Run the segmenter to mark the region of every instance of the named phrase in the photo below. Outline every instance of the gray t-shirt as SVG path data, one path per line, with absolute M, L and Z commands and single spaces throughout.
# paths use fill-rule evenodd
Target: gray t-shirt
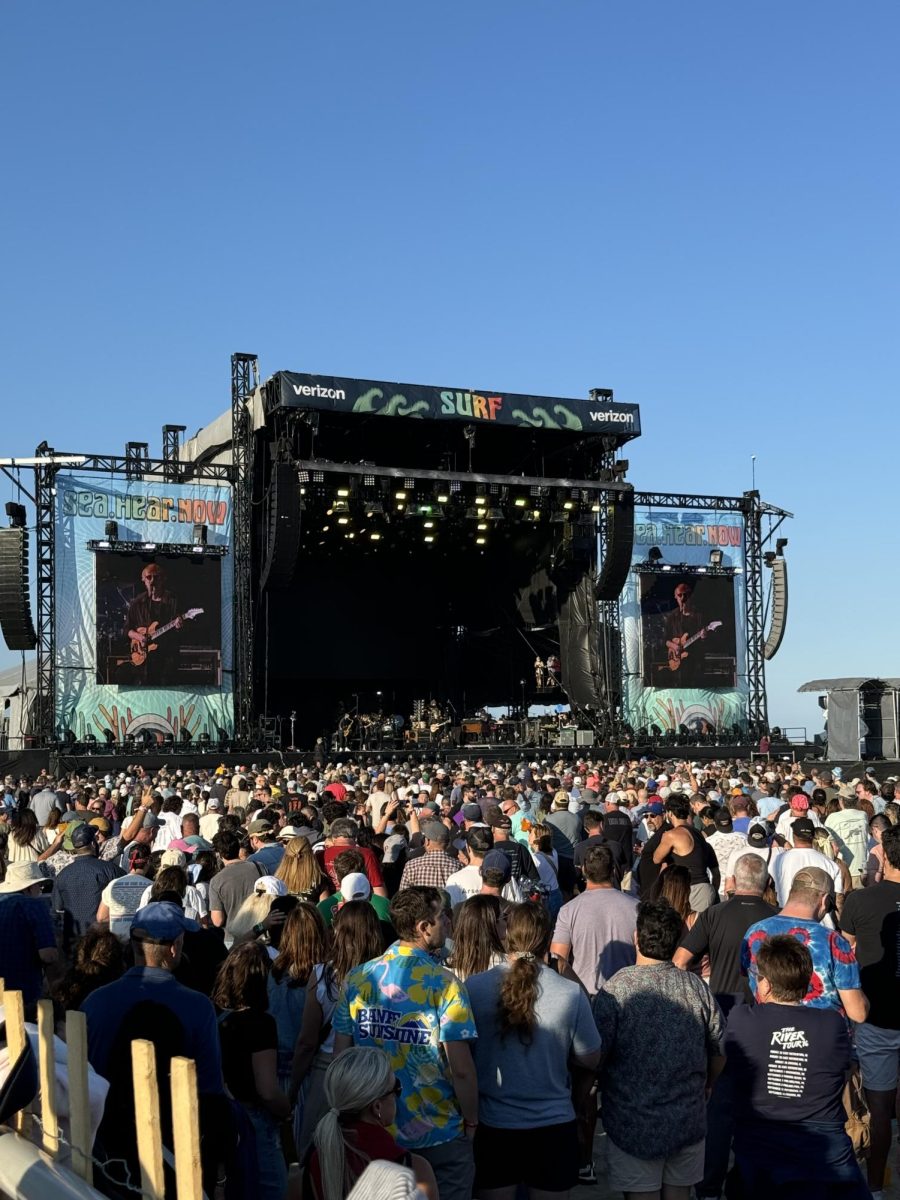
M 637 900 L 614 888 L 602 888 L 588 890 L 562 906 L 557 916 L 553 942 L 571 945 L 571 966 L 591 997 L 622 967 L 634 964 L 636 957 L 633 940 L 636 924 Z
M 257 863 L 248 860 L 227 865 L 213 877 L 209 884 L 209 907 L 210 913 L 217 910 L 225 913 L 227 934 L 231 922 L 244 900 L 253 893 L 256 882 L 264 872 L 260 871 Z
M 572 981 L 561 978 L 555 971 L 541 963 L 539 989 L 535 1007 L 537 1021 L 529 1044 L 523 1044 L 514 1033 L 501 1038 L 497 1010 L 502 981 L 509 968 L 507 963 L 467 979 L 466 984 L 479 1036 L 471 1045 L 478 1077 L 479 1117 L 488 1126 L 512 1129 L 538 1128 L 569 1122 L 575 1119 L 568 1068 L 569 1055 L 585 1056 L 597 1051 L 601 1044 L 588 999 L 581 988 Z

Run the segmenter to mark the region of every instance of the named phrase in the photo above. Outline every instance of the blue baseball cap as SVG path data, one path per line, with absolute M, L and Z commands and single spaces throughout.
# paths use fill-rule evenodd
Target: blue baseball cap
M 652 801 L 646 805 L 644 811 L 646 815 L 663 815 L 665 811 L 664 804 L 660 801 Z
M 648 793 L 652 793 L 657 791 L 658 787 L 657 781 L 654 779 L 649 779 L 646 784 L 646 789 Z
M 183 909 L 178 905 L 170 901 L 155 901 L 136 911 L 131 928 L 132 935 L 141 940 L 142 936 L 147 939 L 163 942 L 174 941 L 184 932 L 197 932 L 201 929 L 199 923 L 185 917 Z

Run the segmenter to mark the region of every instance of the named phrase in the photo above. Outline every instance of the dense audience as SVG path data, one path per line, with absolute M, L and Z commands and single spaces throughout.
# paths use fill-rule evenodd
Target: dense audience
M 599 1144 L 609 1188 L 630 1198 L 880 1197 L 886 1183 L 900 1060 L 900 782 L 760 759 L 750 762 L 635 761 L 617 766 L 589 761 L 413 765 L 349 760 L 324 766 L 147 771 L 6 780 L 0 808 L 0 973 L 7 989 L 21 989 L 29 1020 L 43 994 L 53 998 L 60 1035 L 67 1009 L 87 1013 L 89 1060 L 111 1091 L 93 1155 L 130 1162 L 135 1152 L 126 1104 L 129 1042 L 139 1036 L 155 1041 L 162 1066 L 177 1052 L 197 1059 L 204 1183 L 209 1196 L 332 1199 L 394 1193 L 446 1200 L 560 1196 L 597 1182 Z

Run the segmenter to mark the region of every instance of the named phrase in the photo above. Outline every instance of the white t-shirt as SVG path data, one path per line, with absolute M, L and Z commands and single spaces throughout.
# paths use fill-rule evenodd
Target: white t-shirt
M 202 894 L 194 884 L 188 884 L 183 901 L 184 914 L 189 919 L 197 921 L 208 916 L 208 905 Z M 139 908 L 150 903 L 150 897 L 153 885 L 151 884 L 145 888 Z
M 765 862 L 768 860 L 769 866 L 769 874 L 773 875 L 773 864 L 776 858 L 783 853 L 781 847 L 775 846 L 765 848 L 755 847 L 748 844 L 734 850 L 729 858 L 723 879 L 733 877 L 737 861 L 746 854 L 751 853 L 756 855 Z
M 793 839 L 793 832 L 791 827 L 794 821 L 803 818 L 808 818 L 815 827 L 821 827 L 821 822 L 815 811 L 811 808 L 806 812 L 799 813 L 789 808 L 778 818 L 775 829 L 776 833 L 791 843 Z
M 479 865 L 469 865 L 447 878 L 445 889 L 448 893 L 453 907 L 482 892 L 482 880 Z M 503 898 L 517 904 L 522 901 L 522 893 L 515 880 L 511 880 L 504 887 L 502 891 Z
M 109 909 L 109 921 L 110 931 L 123 942 L 129 942 L 131 925 L 134 915 L 143 905 L 144 894 L 149 891 L 146 877 L 141 874 L 129 874 L 109 881 L 101 895 L 101 900 Z
M 868 819 L 863 811 L 856 809 L 846 809 L 832 814 L 826 818 L 825 825 L 835 835 L 840 847 L 840 855 L 851 873 L 857 875 L 862 874 L 865 868 L 869 844 Z
M 843 883 L 839 865 L 817 850 L 810 848 L 794 848 L 779 855 L 772 865 L 770 870 L 775 886 L 779 905 L 783 906 L 787 901 L 793 879 L 798 872 L 805 867 L 815 867 L 826 871 L 834 881 L 834 890 L 836 895 L 843 894 Z

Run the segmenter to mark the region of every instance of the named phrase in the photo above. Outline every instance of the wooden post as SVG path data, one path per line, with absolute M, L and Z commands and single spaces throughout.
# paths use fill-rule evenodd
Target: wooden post
M 70 1126 L 70 1136 L 72 1148 L 72 1169 L 91 1186 L 93 1179 L 91 1124 L 88 1079 L 87 1026 L 86 1014 L 76 1011 L 68 1011 L 66 1015 L 66 1036 L 67 1048 Z
M 27 1041 L 24 1025 L 24 1009 L 23 996 L 20 991 L 5 991 L 3 999 L 9 1064 L 10 1070 L 25 1048 Z M 15 1114 L 13 1123 L 14 1129 L 23 1136 L 28 1137 L 31 1131 L 31 1119 L 26 1109 Z
M 171 1063 L 172 1116 L 175 1165 L 177 1184 L 177 1200 L 202 1200 L 202 1182 L 196 1064 L 193 1060 L 175 1056 Z
M 155 1049 L 151 1041 L 135 1040 L 132 1044 L 132 1061 L 134 1088 L 135 1116 L 138 1154 L 141 1172 L 141 1185 L 144 1197 L 150 1200 L 164 1200 L 165 1186 L 163 1164 L 160 1108 L 156 1067 Z
M 59 1148 L 59 1131 L 56 1088 L 54 1026 L 53 1002 L 45 999 L 38 1002 L 39 1068 L 41 1116 L 43 1135 L 42 1142 L 44 1150 L 53 1157 L 57 1155 Z

